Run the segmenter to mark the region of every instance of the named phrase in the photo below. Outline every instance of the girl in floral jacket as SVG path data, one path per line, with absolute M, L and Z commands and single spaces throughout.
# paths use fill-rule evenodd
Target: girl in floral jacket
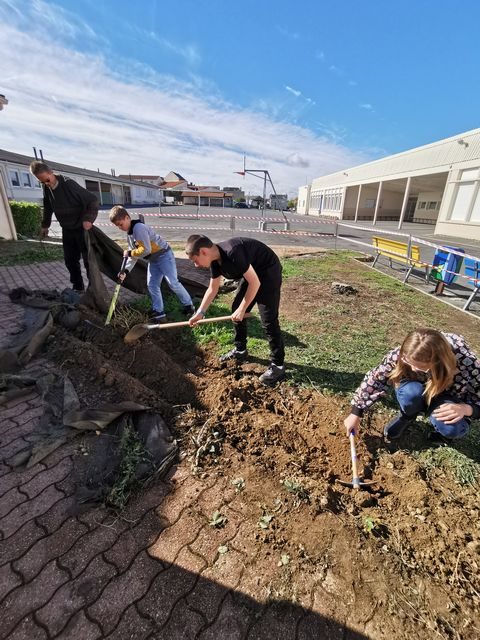
M 480 361 L 461 335 L 422 328 L 413 331 L 406 337 L 401 346 L 394 349 L 387 354 L 380 365 L 368 372 L 353 397 L 351 414 L 344 421 L 348 436 L 353 432 L 358 433 L 362 415 L 375 401 L 384 396 L 389 388 L 393 387 L 400 407 L 400 413 L 384 427 L 384 435 L 388 440 L 399 438 L 420 413 L 426 413 L 435 430 L 444 437 L 452 439 L 464 436 L 469 431 L 470 418 L 480 418 Z

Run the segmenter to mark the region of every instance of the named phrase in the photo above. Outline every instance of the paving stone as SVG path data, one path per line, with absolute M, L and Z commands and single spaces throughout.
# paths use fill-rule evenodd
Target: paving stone
M 52 533 L 58 529 L 62 524 L 63 522 L 71 517 L 71 511 L 75 505 L 75 501 L 71 496 L 65 497 L 55 488 L 57 492 L 62 498 L 53 504 L 50 509 L 36 518 L 38 524 L 46 529 L 47 533 Z M 49 489 L 45 490 L 46 491 L 51 490 Z
M 14 442 L 18 438 L 23 438 L 27 442 L 29 442 L 29 436 L 31 436 L 33 432 L 35 425 L 36 418 L 31 421 L 11 429 L 8 432 L 4 434 L 0 440 L 0 448 L 6 447 Z
M 29 449 L 31 445 L 27 442 L 20 436 L 16 438 L 8 444 L 0 448 L 0 457 L 8 464 L 11 459 L 21 451 Z
M 269 635 L 277 640 L 290 640 L 296 637 L 296 628 L 300 618 L 305 614 L 301 607 L 297 607 L 281 602 L 283 603 L 274 603 L 270 605 L 264 614 L 252 627 L 248 635 L 249 640 L 265 640 Z
M 234 604 L 230 594 L 228 594 L 222 604 L 219 615 L 213 624 L 209 626 L 198 636 L 199 640 L 219 640 L 224 638 L 230 640 L 245 640 L 247 637 L 248 628 L 255 616 L 261 614 L 261 608 L 252 601 L 251 609 L 246 606 L 240 607 Z M 273 640 L 276 636 L 270 634 L 262 640 Z M 293 640 L 294 636 L 288 640 Z
M 25 410 L 19 411 L 17 407 L 17 413 L 11 417 L 16 421 L 19 427 L 28 423 L 33 431 L 36 422 L 33 422 L 37 420 L 44 414 L 44 409 L 43 405 L 38 407 L 30 407 L 27 403 Z
M 161 481 L 157 481 L 144 491 L 136 495 L 130 500 L 125 509 L 123 515 L 128 520 L 136 520 L 142 517 L 146 511 L 149 511 L 154 508 L 158 507 L 159 518 L 161 515 L 162 505 L 166 497 L 171 492 L 171 488 L 165 483 Z
M 166 625 L 159 632 L 157 637 L 174 640 L 194 640 L 201 628 L 205 625 L 205 621 L 198 611 L 191 609 L 185 600 L 181 600 L 176 606 Z
M 22 574 L 25 582 L 29 582 L 49 561 L 59 557 L 71 548 L 77 539 L 87 531 L 86 527 L 71 517 L 69 520 L 65 521 L 57 531 L 50 535 L 43 538 L 33 545 L 27 553 L 14 563 L 14 569 Z
M 59 589 L 45 606 L 37 611 L 36 615 L 39 622 L 47 627 L 51 636 L 55 636 L 61 632 L 74 614 L 92 604 L 116 573 L 114 567 L 104 561 L 101 556 L 97 556 L 80 576 L 64 585 Z
M 46 535 L 44 529 L 37 525 L 35 521 L 32 520 L 27 523 L 12 536 L 5 540 L 0 541 L 0 562 L 3 564 L 18 559 L 38 540 Z
M 333 640 L 344 640 L 350 637 L 357 637 L 360 639 L 361 636 L 351 636 L 347 635 L 344 626 L 333 620 L 314 613 L 309 612 L 299 623 L 297 629 L 297 640 L 316 640 L 319 638 L 327 638 Z
M 220 584 L 228 589 L 235 589 L 240 579 L 244 566 L 245 559 L 243 555 L 234 550 L 230 550 L 226 553 L 218 556 L 216 562 L 202 573 L 202 578 L 210 579 Z
M 231 547 L 244 554 L 248 558 L 254 557 L 258 551 L 258 543 L 255 538 L 255 536 L 259 530 L 257 524 L 249 521 L 244 521 L 240 523 L 235 536 L 230 544 Z M 244 516 L 240 516 L 241 519 Z
M 30 499 L 39 494 L 44 488 L 55 483 L 57 483 L 57 488 L 62 489 L 58 484 L 62 480 L 69 474 L 71 473 L 73 466 L 72 460 L 69 457 L 65 458 L 52 468 L 46 470 L 42 473 L 37 475 L 31 480 L 21 486 L 21 491 L 26 493 Z
M 205 566 L 204 561 L 194 555 L 187 549 L 183 549 L 179 557 L 179 564 L 173 565 L 158 575 L 153 582 L 146 596 L 137 602 L 137 608 L 141 615 L 152 618 L 159 627 L 165 624 L 175 604 L 192 590 L 198 578 L 198 574 Z M 188 570 L 181 567 L 188 566 Z
M 22 493 L 15 487 L 5 494 L 0 498 L 0 518 L 3 518 L 5 516 L 17 506 L 27 500 L 27 496 Z
M 115 542 L 118 536 L 122 531 L 121 526 L 127 527 L 126 523 L 121 521 L 116 523 L 116 526 L 100 526 L 80 537 L 72 548 L 59 558 L 60 564 L 69 570 L 74 579 L 81 574 L 94 557 L 109 549 Z
M 149 550 L 150 555 L 166 563 L 173 563 L 182 547 L 193 542 L 201 529 L 205 523 L 203 519 L 193 512 L 185 512 L 179 520 L 173 525 L 162 532 L 155 543 Z
M 88 619 L 82 610 L 73 616 L 63 631 L 59 635 L 55 636 L 56 640 L 94 640 L 104 637 L 98 625 Z
M 24 412 L 28 410 L 29 408 L 28 404 L 22 400 L 22 402 L 18 403 L 14 406 L 9 408 L 5 404 L 2 413 L 2 420 L 11 419 L 15 419 L 19 416 Z
M 0 569 L 0 603 L 6 595 L 13 589 L 23 583 L 19 575 L 13 571 L 13 569 L 10 564 L 4 564 Z
M 199 554 L 205 559 L 208 565 L 212 565 L 218 556 L 218 547 L 225 544 L 234 539 L 240 524 L 240 516 L 239 516 L 228 510 L 228 508 L 222 508 L 221 512 L 227 519 L 225 526 L 221 528 L 216 528 L 212 527 L 207 524 L 203 526 L 195 540 L 189 546 L 192 552 Z
M 44 567 L 41 573 L 32 581 L 29 584 L 18 587 L 7 596 L 0 605 L 0 616 L 2 632 L 8 635 L 24 617 L 39 607 L 41 607 L 47 603 L 60 586 L 68 581 L 68 574 L 64 571 L 53 561 Z
M 12 408 L 17 407 L 23 403 L 28 403 L 36 397 L 38 397 L 38 393 L 33 387 L 31 390 L 24 394 L 20 397 L 12 399 L 7 404 L 6 402 L 4 406 L 8 409 Z M 21 409 L 18 410 L 21 411 Z
M 20 622 L 12 633 L 8 635 L 8 640 L 47 640 L 47 633 L 41 627 L 37 625 L 32 615 L 28 615 Z
M 106 560 L 115 564 L 120 573 L 126 570 L 131 561 L 141 550 L 146 549 L 152 545 L 157 539 L 162 527 L 158 517 L 155 511 L 151 509 L 137 525 L 127 530 L 120 535 L 112 547 L 106 551 L 104 555 Z
M 0 420 L 0 445 L 4 445 L 4 437 L 13 429 L 18 428 L 18 426 L 16 422 L 11 419 L 4 419 Z
M 77 450 L 78 446 L 75 442 L 69 442 L 64 444 L 46 457 L 41 461 L 45 466 L 49 468 L 53 467 L 65 458 L 73 456 Z
M 156 627 L 153 622 L 142 617 L 137 611 L 134 605 L 130 605 L 126 610 L 122 617 L 118 626 L 113 632 L 105 637 L 106 640 L 144 640 L 148 637 Z M 153 637 L 158 638 L 162 637 L 155 634 Z M 172 637 L 170 640 L 174 640 Z
M 37 474 L 44 470 L 45 468 L 40 462 L 29 469 L 13 469 L 10 474 L 2 478 L 0 489 L 0 496 L 2 496 L 14 487 L 18 487 L 34 478 L 36 474 Z
M 203 491 L 196 502 L 196 508 L 199 510 L 208 518 L 210 517 L 213 511 L 218 510 L 223 506 L 235 498 L 235 488 L 229 483 L 228 478 L 220 478 L 210 487 Z
M 162 518 L 172 525 L 176 522 L 184 509 L 193 504 L 195 504 L 201 491 L 206 488 L 196 477 L 192 476 L 186 480 L 180 487 L 176 488 L 174 492 L 169 494 L 164 501 L 159 507 L 158 511 Z
M 28 521 L 45 513 L 57 502 L 62 499 L 63 495 L 54 486 L 50 486 L 32 500 L 29 500 L 19 505 L 5 517 L 1 521 L 0 526 L 5 538 L 7 538 L 13 534 Z
M 128 571 L 112 579 L 99 598 L 88 610 L 89 616 L 98 622 L 105 634 L 112 632 L 118 624 L 123 611 L 131 604 L 142 597 L 148 590 L 153 580 L 164 568 L 158 561 L 154 560 L 144 551 L 137 556 Z
M 189 606 L 197 611 L 201 612 L 205 619 L 206 624 L 211 624 L 217 616 L 222 602 L 226 595 L 228 590 L 221 585 L 211 580 L 205 579 L 201 575 L 191 593 L 189 593 L 186 599 Z

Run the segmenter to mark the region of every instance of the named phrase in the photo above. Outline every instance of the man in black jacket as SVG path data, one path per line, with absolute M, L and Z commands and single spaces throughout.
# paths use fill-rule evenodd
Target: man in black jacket
M 74 290 L 83 291 L 84 285 L 80 265 L 80 257 L 82 257 L 88 275 L 88 258 L 84 232 L 90 230 L 98 214 L 98 201 L 94 194 L 77 184 L 74 180 L 55 173 L 42 161 L 33 161 L 30 165 L 30 171 L 43 186 L 43 203 L 44 211 L 41 226 L 42 237 L 47 237 L 53 214 L 54 213 L 62 229 L 62 238 L 65 264 L 70 274 L 70 280 Z

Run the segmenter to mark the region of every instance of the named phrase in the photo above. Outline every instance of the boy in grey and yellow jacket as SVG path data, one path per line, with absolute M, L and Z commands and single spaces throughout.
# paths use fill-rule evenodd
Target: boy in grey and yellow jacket
M 119 275 L 121 282 L 135 265 L 137 258 L 143 258 L 148 262 L 147 285 L 152 301 L 152 318 L 154 322 L 165 322 L 166 318 L 161 290 L 161 283 L 164 278 L 170 288 L 182 303 L 185 315 L 193 315 L 195 311 L 190 296 L 178 279 L 175 259 L 172 251 L 167 241 L 162 238 L 155 230 L 139 220 L 132 220 L 127 210 L 121 206 L 116 205 L 110 212 L 109 219 L 116 226 L 127 233 L 128 249 L 124 253 L 124 257 L 128 258 L 125 268 Z

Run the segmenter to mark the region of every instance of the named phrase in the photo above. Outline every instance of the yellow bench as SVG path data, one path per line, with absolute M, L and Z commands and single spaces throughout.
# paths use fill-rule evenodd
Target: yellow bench
M 410 245 L 410 256 L 408 250 L 409 248 L 407 243 L 382 237 L 372 236 L 372 242 L 376 249 L 377 253 L 372 266 L 376 264 L 380 255 L 385 256 L 390 260 L 390 267 L 394 267 L 392 263 L 394 261 L 407 265 L 407 271 L 404 280 L 406 283 L 414 268 L 425 269 L 425 279 L 428 283 L 428 277 L 429 265 L 420 259 L 420 250 L 418 246 L 414 245 Z

